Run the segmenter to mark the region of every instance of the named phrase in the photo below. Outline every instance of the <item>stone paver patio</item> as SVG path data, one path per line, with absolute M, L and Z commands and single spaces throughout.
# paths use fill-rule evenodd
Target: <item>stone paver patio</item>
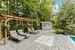
M 31 34 L 30 38 L 26 39 L 19 43 L 16 43 L 12 41 L 8 41 L 8 43 L 5 47 L 5 45 L 0 45 L 0 50 L 75 50 L 75 46 L 72 45 L 67 37 L 63 35 L 59 35 L 55 34 L 50 30 L 42 30 L 38 33 L 40 34 L 32 35 Z M 39 37 L 43 36 L 43 35 L 47 36 L 54 37 L 53 43 L 52 46 L 47 46 L 49 45 L 42 44 L 35 42 Z M 47 40 L 48 42 L 48 39 Z M 49 40 L 50 40 L 50 39 L 49 38 Z M 45 41 L 45 43 L 46 43 L 46 42 Z

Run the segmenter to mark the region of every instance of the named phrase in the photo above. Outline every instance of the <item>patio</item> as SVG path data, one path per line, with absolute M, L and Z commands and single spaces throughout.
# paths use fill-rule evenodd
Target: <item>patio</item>
M 5 45 L 0 45 L 0 50 L 75 50 L 75 47 L 70 43 L 69 39 L 65 36 L 64 35 L 58 35 L 53 33 L 53 31 L 50 30 L 40 30 L 39 34 L 36 34 L 36 35 L 31 35 L 31 37 L 22 41 L 22 42 L 19 43 L 16 43 L 12 41 L 8 41 L 8 44 L 5 46 Z M 49 47 L 48 45 L 45 45 L 45 43 L 47 44 L 46 42 L 48 41 L 48 39 L 50 40 L 51 43 L 52 40 L 49 39 L 49 38 L 51 38 L 52 39 L 52 37 L 55 39 L 53 40 L 53 44 L 50 45 Z M 45 40 L 44 40 L 44 42 L 43 42 L 43 40 L 38 42 L 34 42 L 37 41 L 39 38 L 42 39 L 42 38 L 40 38 L 42 35 L 43 37 L 47 37 L 48 36 L 49 38 L 46 38 L 47 39 L 46 42 L 45 42 Z M 41 42 L 40 44 L 39 42 Z M 45 39 L 45 38 L 44 38 Z M 44 43 L 45 42 L 45 43 Z M 50 43 L 49 44 L 50 44 Z

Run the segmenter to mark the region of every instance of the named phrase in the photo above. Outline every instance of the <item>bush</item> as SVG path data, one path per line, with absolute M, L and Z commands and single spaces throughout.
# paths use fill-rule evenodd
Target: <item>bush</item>
M 16 30 L 16 21 L 9 21 L 10 29 L 11 30 Z
M 57 29 L 55 29 L 57 35 L 58 34 L 63 34 L 63 30 Z
M 70 2 L 73 0 L 69 1 L 71 0 L 67 0 L 66 4 L 65 2 L 64 4 L 60 10 L 60 12 L 55 16 L 58 16 L 54 19 L 53 20 L 53 24 L 54 28 L 56 31 L 56 33 L 60 33 L 61 32 L 65 33 L 65 32 L 75 35 L 75 27 L 74 29 L 75 26 L 73 28 L 73 25 L 75 25 L 75 6 L 73 5 L 75 5 L 74 2 Z M 64 31 L 61 31 L 62 30 Z

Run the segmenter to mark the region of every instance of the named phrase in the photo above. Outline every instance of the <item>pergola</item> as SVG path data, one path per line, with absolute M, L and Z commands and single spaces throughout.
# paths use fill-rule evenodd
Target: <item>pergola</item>
M 8 15 L 0 14 L 0 39 L 1 41 L 2 37 L 1 35 L 2 33 L 1 26 L 2 28 L 1 24 L 4 22 L 5 27 L 7 24 L 10 20 L 14 20 L 18 22 L 19 21 L 22 25 L 24 21 L 25 22 L 26 21 L 29 26 L 30 21 L 33 25 L 33 21 L 34 22 L 38 25 L 38 21 L 35 19 L 27 18 L 19 17 L 14 15 L 12 16 L 13 15 Z M 5 35 L 4 42 L 6 45 L 8 40 L 6 39 L 8 39 L 7 34 L 7 29 L 5 28 Z

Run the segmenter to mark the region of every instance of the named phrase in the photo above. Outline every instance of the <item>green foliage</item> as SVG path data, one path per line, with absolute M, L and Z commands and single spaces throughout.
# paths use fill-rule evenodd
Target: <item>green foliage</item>
M 9 23 L 10 27 L 10 30 L 14 30 L 23 29 L 27 27 L 27 24 L 22 24 L 18 23 L 15 21 L 10 21 Z
M 51 1 L 53 0 L 12 0 L 14 1 L 10 0 L 0 0 L 0 13 L 6 14 L 10 14 L 13 15 L 14 14 L 20 16 L 25 16 L 26 18 L 26 16 L 30 18 L 34 18 L 38 17 L 40 20 L 45 21 L 49 21 L 50 19 L 50 15 L 52 10 L 51 9 L 50 4 L 54 3 Z
M 56 32 L 62 32 L 65 33 L 65 32 L 70 33 L 75 35 L 75 26 L 74 25 L 75 25 L 75 22 L 74 22 L 75 21 L 75 5 L 74 2 L 72 2 L 73 0 L 69 0 L 63 5 L 63 7 L 61 8 L 60 13 L 57 14 L 57 17 L 55 18 L 55 20 L 54 20 L 54 27 L 56 30 L 60 30 L 60 31 L 56 31 Z M 63 30 L 61 31 L 61 30 Z
M 9 22 L 10 28 L 10 30 L 16 30 L 15 25 L 16 27 L 16 22 L 15 21 L 11 21 Z

